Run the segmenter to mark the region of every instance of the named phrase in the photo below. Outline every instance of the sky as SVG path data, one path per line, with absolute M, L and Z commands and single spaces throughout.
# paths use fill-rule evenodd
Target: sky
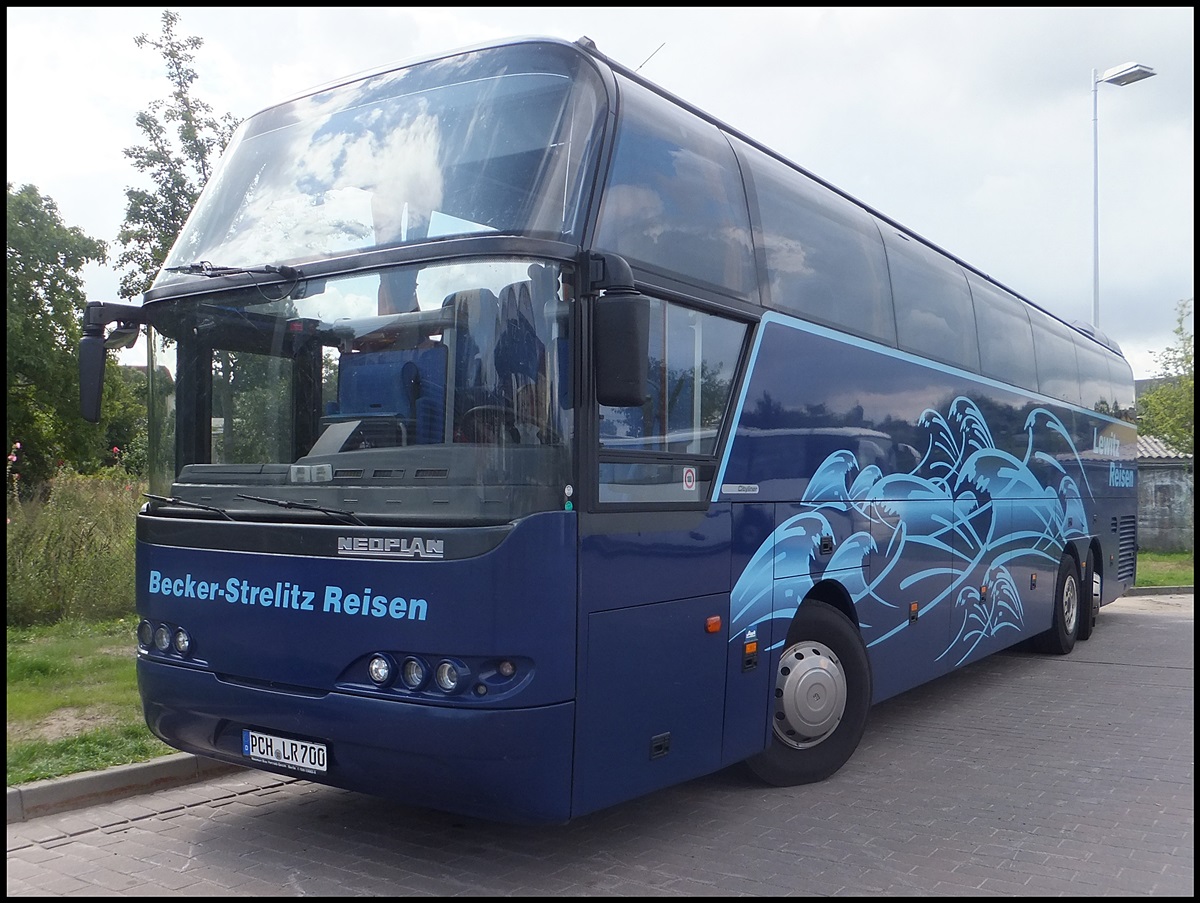
M 127 187 L 148 187 L 122 152 L 144 142 L 135 115 L 170 92 L 159 53 L 134 45 L 137 34 L 158 38 L 164 8 L 180 13 L 175 35 L 203 38 L 195 54 L 193 96 L 240 119 L 304 90 L 353 73 L 505 37 L 543 35 L 571 40 L 588 35 L 602 52 L 909 228 L 1067 321 L 1093 322 L 1095 227 L 1099 223 L 1099 328 L 1120 344 L 1139 379 L 1159 373 L 1157 353 L 1176 342 L 1177 302 L 1194 296 L 1194 7 L 1014 8 L 731 7 L 679 10 L 667 7 L 313 7 L 9 7 L 7 11 L 7 180 L 15 189 L 30 183 L 56 203 L 63 222 L 107 243 L 115 261 Z M 119 272 L 109 266 L 89 265 L 83 272 L 89 300 L 118 300 Z M 1150 66 L 1156 76 L 1125 86 L 1093 83 L 1093 69 L 1101 73 L 1130 61 Z M 144 363 L 143 340 L 122 360 Z

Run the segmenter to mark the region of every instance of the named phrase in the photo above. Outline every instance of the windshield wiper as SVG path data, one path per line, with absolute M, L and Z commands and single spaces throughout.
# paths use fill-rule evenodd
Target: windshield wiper
M 352 511 L 330 508 L 311 504 L 240 494 L 236 497 L 290 509 L 294 508 L 320 512 L 330 516 L 344 518 L 347 522 L 362 526 L 368 526 L 359 519 Z
M 146 493 L 142 493 L 143 496 L 157 502 L 208 511 L 219 514 L 228 520 L 235 520 L 226 511 L 220 508 L 186 500 L 176 497 L 168 497 Z
M 217 266 L 208 261 L 201 261 L 190 264 L 164 268 L 169 272 L 215 277 L 230 275 L 247 274 L 279 275 L 285 279 L 298 279 L 302 275 L 298 269 L 286 265 L 276 266 L 268 264 L 256 267 L 243 267 Z

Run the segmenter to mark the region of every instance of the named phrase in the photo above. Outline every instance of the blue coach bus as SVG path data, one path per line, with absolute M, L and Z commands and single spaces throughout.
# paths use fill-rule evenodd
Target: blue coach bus
M 150 493 L 137 518 L 138 679 L 148 727 L 177 749 L 445 811 L 515 823 L 558 823 L 743 761 L 764 782 L 787 786 L 826 779 L 851 759 L 874 704 L 1026 639 L 1050 654 L 1067 654 L 1136 578 L 1134 380 L 1116 344 L 1086 327 L 1070 325 L 871 208 L 607 58 L 588 40 L 523 39 L 460 51 L 333 84 L 260 112 L 242 123 L 142 305 L 88 304 L 80 355 L 84 417 L 98 419 L 104 355 L 145 327 L 151 335 Z

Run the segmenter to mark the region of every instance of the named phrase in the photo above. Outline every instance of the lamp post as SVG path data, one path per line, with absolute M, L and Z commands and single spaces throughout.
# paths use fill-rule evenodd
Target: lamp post
M 1156 75 L 1152 68 L 1138 63 L 1130 62 L 1112 68 L 1098 75 L 1097 70 L 1092 70 L 1093 116 L 1094 228 L 1093 301 L 1093 328 L 1099 332 L 1100 325 L 1099 272 L 1098 177 L 1098 86 L 1101 82 L 1122 86 Z

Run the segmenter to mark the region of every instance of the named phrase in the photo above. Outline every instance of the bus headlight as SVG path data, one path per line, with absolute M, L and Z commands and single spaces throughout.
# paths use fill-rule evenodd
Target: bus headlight
M 167 652 L 171 645 L 172 638 L 170 629 L 166 624 L 161 624 L 154 630 L 153 637 L 154 647 L 161 652 Z
M 181 655 L 186 656 L 190 649 L 190 635 L 182 628 L 178 628 L 175 632 L 173 638 L 173 644 L 175 651 Z
M 428 681 L 429 675 L 429 670 L 426 664 L 420 659 L 410 655 L 404 661 L 401 668 L 400 682 L 408 689 L 415 691 L 422 689 Z
M 454 693 L 459 690 L 461 677 L 460 670 L 453 661 L 445 660 L 438 664 L 435 673 L 435 682 L 440 689 L 447 693 Z
M 368 674 L 371 680 L 378 686 L 386 686 L 392 679 L 394 672 L 394 667 L 390 658 L 382 654 L 374 654 L 368 662 Z
M 154 626 L 147 620 L 143 620 L 138 624 L 137 634 L 137 638 L 140 645 L 147 648 L 150 647 L 154 640 Z

